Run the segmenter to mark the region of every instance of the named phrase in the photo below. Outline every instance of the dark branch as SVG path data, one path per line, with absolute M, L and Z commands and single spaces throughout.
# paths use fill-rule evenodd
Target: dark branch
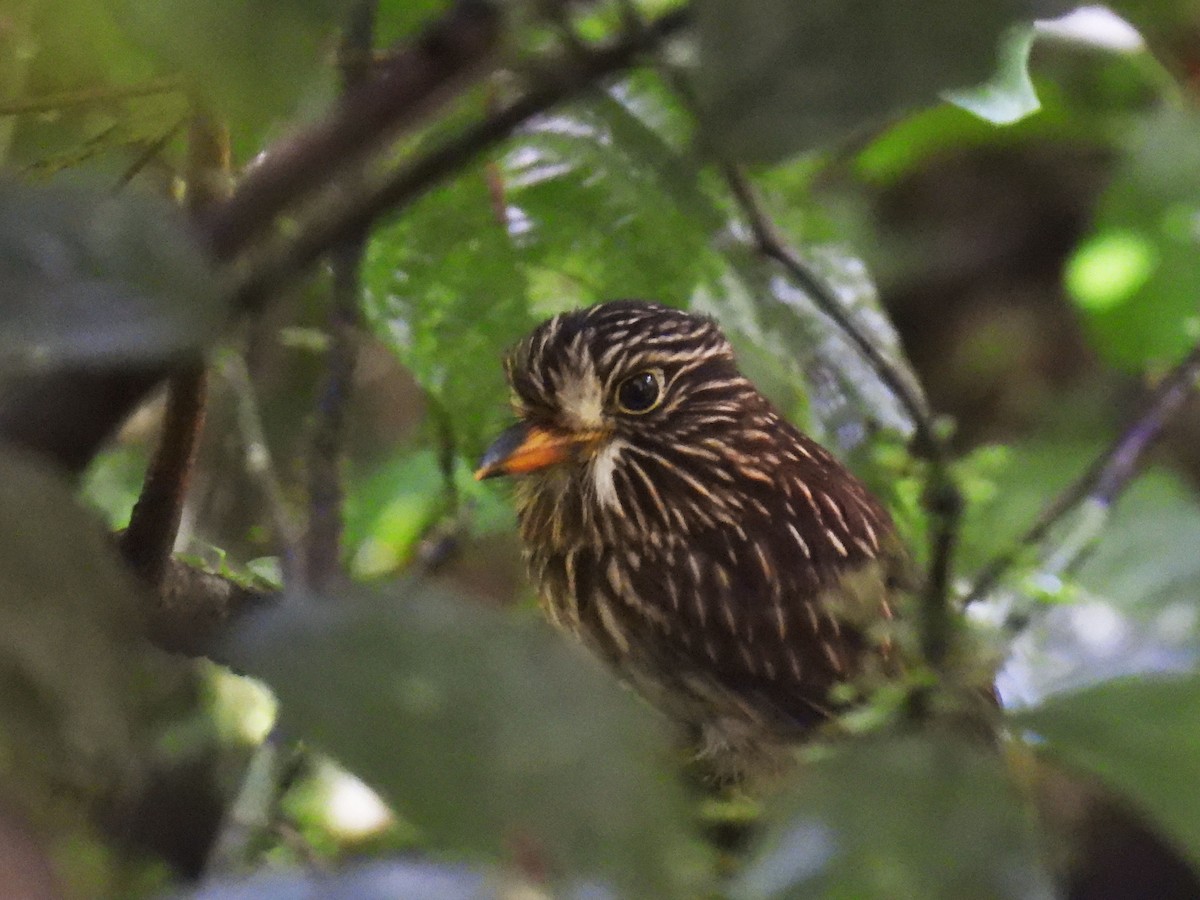
M 207 382 L 204 362 L 198 359 L 182 365 L 171 375 L 160 438 L 148 468 L 128 526 L 119 538 L 120 549 L 127 563 L 155 590 L 159 586 L 175 543 L 183 512 L 187 488 L 203 425 L 207 395 Z M 187 168 L 187 207 L 194 217 L 228 194 L 230 152 L 228 133 L 224 126 L 205 114 L 196 112 L 190 120 Z
M 318 261 L 329 249 L 406 206 L 504 140 L 532 118 L 593 87 L 600 82 L 633 66 L 642 55 L 653 50 L 688 25 L 691 10 L 686 7 L 667 13 L 638 32 L 591 51 L 588 55 L 566 54 L 540 70 L 533 83 L 523 95 L 450 140 L 365 189 L 310 217 L 294 239 L 256 262 L 235 291 L 239 307 L 250 309 Z
M 323 593 L 339 571 L 343 532 L 342 509 L 344 493 L 340 468 L 343 452 L 347 413 L 357 355 L 361 266 L 367 242 L 366 230 L 348 237 L 346 241 L 332 250 L 330 262 L 333 284 L 327 331 L 328 342 L 323 383 L 320 388 L 308 467 L 309 483 L 308 529 L 304 545 L 306 588 Z M 349 92 L 368 77 L 377 3 L 373 0 L 364 0 L 356 6 L 339 51 L 345 88 Z M 358 180 L 352 172 L 346 180 Z
M 151 599 L 145 610 L 148 634 L 156 645 L 169 652 L 195 657 L 212 657 L 222 636 L 243 616 L 275 604 L 281 599 L 281 594 L 251 589 L 223 576 L 204 571 L 176 558 L 167 561 L 160 591 L 146 594 Z
M 1055 498 L 1011 548 L 997 557 L 983 569 L 964 600 L 964 604 L 971 604 L 985 597 L 998 585 L 1027 549 L 1042 543 L 1056 525 L 1084 502 L 1092 500 L 1106 507 L 1114 503 L 1134 476 L 1143 457 L 1156 441 L 1171 418 L 1176 415 L 1194 391 L 1200 374 L 1200 343 L 1160 382 L 1149 398 L 1145 408 L 1094 461 L 1087 471 Z
M 311 128 L 271 149 L 262 162 L 247 172 L 233 197 L 207 217 L 203 231 L 218 259 L 227 260 L 236 255 L 284 209 L 329 182 L 332 174 L 364 159 L 375 148 L 401 130 L 413 127 L 484 72 L 487 62 L 498 45 L 501 33 L 500 15 L 494 6 L 481 0 L 462 0 L 405 51 L 395 54 L 379 72 L 349 93 L 330 115 Z

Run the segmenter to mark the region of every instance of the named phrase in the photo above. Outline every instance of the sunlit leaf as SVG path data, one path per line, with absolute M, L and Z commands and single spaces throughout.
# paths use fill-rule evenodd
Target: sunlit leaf
M 377 332 L 394 348 L 450 423 L 461 454 L 475 459 L 509 416 L 502 366 L 503 353 L 535 324 L 529 313 L 525 277 L 506 224 L 498 219 L 483 171 L 471 172 L 417 204 L 399 225 L 379 233 L 372 242 L 364 275 Z
M 539 622 L 523 620 L 415 584 L 387 595 L 348 597 L 320 604 L 299 599 L 249 626 L 233 643 L 231 656 L 238 667 L 265 680 L 279 696 L 284 731 L 312 741 L 385 796 L 421 833 L 428 847 L 447 854 L 483 854 L 494 859 L 530 854 L 556 876 L 599 878 L 638 896 L 671 896 L 696 876 L 696 857 L 688 833 L 677 782 L 647 709 Z
M 170 205 L 131 195 L 118 197 L 100 191 L 77 187 L 32 187 L 11 183 L 0 185 L 0 315 L 0 374 L 65 364 L 159 360 L 202 347 L 217 334 L 224 318 L 219 282 L 177 212 Z
M 1050 898 L 1056 895 L 1041 865 L 1032 824 L 1013 786 L 1008 783 L 999 756 L 959 741 L 934 736 L 886 740 L 840 748 L 829 758 L 807 766 L 781 805 L 763 844 L 740 878 L 734 896 L 741 900 L 802 897 L 893 900 L 925 898 Z
M 1036 33 L 1032 24 L 1022 24 L 1009 29 L 1001 39 L 997 71 L 987 82 L 975 87 L 943 92 L 943 98 L 985 120 L 998 125 L 1009 125 L 1040 110 L 1040 102 L 1028 70 L 1029 59 Z
M 1034 709 L 1015 715 L 1015 723 L 1032 731 L 1047 742 L 1046 750 L 1072 766 L 1096 775 L 1130 801 L 1177 843 L 1193 862 L 1200 865 L 1200 807 L 1193 801 L 1200 775 L 1200 676 L 1154 679 L 1145 678 L 1113 680 L 1076 693 L 1054 697 Z

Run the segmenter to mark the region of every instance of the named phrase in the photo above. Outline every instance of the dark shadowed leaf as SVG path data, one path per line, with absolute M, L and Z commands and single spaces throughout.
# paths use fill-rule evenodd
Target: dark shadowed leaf
M 460 600 L 418 584 L 384 595 L 349 597 L 326 603 L 299 600 L 249 625 L 230 648 L 236 666 L 270 683 L 281 701 L 281 724 L 286 733 L 311 740 L 384 794 L 437 852 L 500 859 L 516 854 L 537 860 L 558 878 L 599 878 L 635 896 L 674 896 L 697 872 L 676 777 L 666 763 L 666 746 L 639 702 L 540 623 Z
M 709 146 L 723 157 L 752 162 L 772 162 L 803 149 L 833 142 L 896 115 L 935 101 L 941 91 L 968 87 L 986 80 L 993 68 L 999 37 L 1020 19 L 1057 12 L 1067 4 L 1005 0 L 968 4 L 941 0 L 919 4 L 822 0 L 800 3 L 789 0 L 753 0 L 739 4 L 708 0 L 699 4 L 699 57 L 695 74 Z
M 1046 740 L 1048 751 L 1065 763 L 1094 774 L 1133 803 L 1189 856 L 1193 863 L 1200 864 L 1200 806 L 1195 801 L 1200 770 L 1200 675 L 1170 678 L 1133 678 L 1113 680 L 1076 693 L 1056 696 L 1036 708 L 1015 715 L 1014 722 Z
M 1050 898 L 1055 896 L 1046 874 L 1040 868 L 1032 824 L 1007 778 L 999 757 L 968 744 L 938 736 L 869 742 L 840 749 L 831 757 L 807 767 L 778 809 L 763 845 L 738 882 L 735 896 L 744 900 L 814 897 L 865 900 L 933 900 L 937 898 Z
M 216 335 L 225 317 L 218 281 L 178 212 L 168 204 L 130 195 L 115 197 L 107 192 L 72 186 L 31 187 L 8 182 L 0 190 L 0 375 L 70 364 L 160 360 L 201 347 Z
M 138 589 L 116 558 L 110 537 L 77 506 L 68 485 L 59 476 L 9 451 L 0 450 L 0 649 L 0 782 L 5 802 L 44 801 L 46 793 L 69 789 L 87 794 L 111 789 L 136 774 L 135 733 L 139 709 L 153 676 L 134 598 Z

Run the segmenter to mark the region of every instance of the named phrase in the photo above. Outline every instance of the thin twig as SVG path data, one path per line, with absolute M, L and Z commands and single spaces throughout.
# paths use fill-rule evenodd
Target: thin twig
M 690 7 L 681 7 L 656 19 L 642 32 L 629 35 L 590 52 L 586 57 L 568 53 L 541 69 L 534 82 L 522 96 L 412 162 L 397 169 L 362 190 L 307 217 L 294 238 L 275 247 L 252 264 L 235 289 L 235 299 L 239 308 L 253 310 L 262 300 L 304 272 L 328 251 L 351 235 L 367 229 L 386 216 L 393 215 L 503 141 L 533 117 L 597 85 L 601 81 L 633 66 L 640 57 L 683 29 L 690 21 Z
M 237 418 L 244 449 L 246 471 L 259 487 L 265 499 L 271 519 L 285 585 L 298 585 L 297 549 L 300 545 L 300 535 L 287 505 L 265 436 L 254 388 L 243 359 L 235 353 L 228 353 L 220 360 L 220 371 L 232 389 L 236 399 Z
M 178 91 L 182 89 L 181 81 L 176 78 L 154 80 L 137 84 L 121 86 L 107 86 L 66 91 L 13 101 L 0 104 L 0 117 L 52 112 L 76 106 L 106 103 Z
M 1085 502 L 1092 501 L 1107 509 L 1116 501 L 1136 472 L 1140 461 L 1159 437 L 1168 421 L 1177 413 L 1195 389 L 1200 373 L 1200 344 L 1197 344 L 1181 362 L 1164 377 L 1148 399 L 1146 407 L 1095 460 L 1090 467 L 1055 498 L 1010 549 L 999 555 L 982 570 L 964 600 L 964 605 L 977 602 L 992 592 L 1027 549 L 1043 542 L 1054 528 L 1069 514 Z
M 320 592 L 329 586 L 339 571 L 343 531 L 342 508 L 344 496 L 340 466 L 342 461 L 347 416 L 357 355 L 362 262 L 367 242 L 366 231 L 351 235 L 331 252 L 332 285 L 324 379 L 319 392 L 309 464 L 309 525 L 304 548 L 306 587 Z M 340 51 L 344 88 L 349 93 L 370 75 L 369 64 L 377 7 L 377 0 L 363 0 L 354 9 Z M 345 176 L 345 185 L 359 180 L 353 171 Z
M 723 172 L 732 193 L 746 219 L 758 253 L 780 265 L 851 342 L 908 414 L 915 431 L 914 452 L 927 461 L 928 469 L 924 505 L 930 519 L 930 557 L 923 604 L 923 650 L 928 662 L 937 669 L 946 655 L 952 632 L 952 621 L 948 602 L 951 571 L 962 507 L 961 495 L 951 469 L 950 454 L 924 401 L 901 371 L 887 359 L 873 340 L 859 328 L 832 287 L 789 246 L 767 213 L 751 182 L 737 166 L 724 165 Z

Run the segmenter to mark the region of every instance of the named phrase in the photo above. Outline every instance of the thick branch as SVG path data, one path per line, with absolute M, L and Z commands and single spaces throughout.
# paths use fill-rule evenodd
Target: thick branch
M 329 116 L 305 132 L 272 148 L 262 162 L 247 172 L 231 200 L 213 210 L 202 229 L 218 259 L 227 260 L 236 255 L 285 208 L 330 181 L 331 174 L 365 158 L 374 149 L 401 130 L 413 127 L 480 75 L 498 44 L 501 33 L 500 14 L 491 4 L 480 0 L 462 0 L 407 50 L 393 55 L 379 73 L 348 93 Z
M 306 270 L 334 246 L 402 209 L 503 141 L 532 118 L 597 85 L 605 79 L 632 67 L 642 55 L 653 50 L 688 25 L 691 10 L 686 7 L 667 13 L 641 30 L 583 55 L 569 53 L 540 69 L 526 93 L 468 129 L 382 179 L 308 218 L 295 238 L 258 260 L 245 275 L 236 291 L 237 304 L 244 309 L 254 309 L 263 299 Z

